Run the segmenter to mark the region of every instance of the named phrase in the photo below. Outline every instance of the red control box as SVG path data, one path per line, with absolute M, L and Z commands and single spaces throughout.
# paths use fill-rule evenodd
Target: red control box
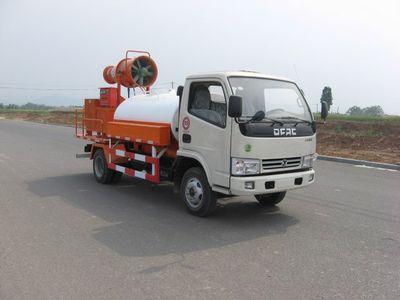
M 100 106 L 105 107 L 117 107 L 118 103 L 118 92 L 117 88 L 111 87 L 106 87 L 104 88 L 100 88 Z

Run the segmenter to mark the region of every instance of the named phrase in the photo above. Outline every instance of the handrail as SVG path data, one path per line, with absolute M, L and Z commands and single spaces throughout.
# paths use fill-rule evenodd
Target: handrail
M 148 51 L 136 50 L 127 50 L 126 53 L 125 59 L 129 58 L 128 57 L 128 53 L 139 53 L 146 54 L 150 57 L 151 57 L 149 52 Z
M 99 122 L 100 120 L 101 124 L 101 133 L 104 134 L 104 121 L 102 119 L 90 118 L 83 118 L 83 121 L 92 121 Z
M 89 137 L 91 136 L 87 135 L 86 126 L 86 122 L 93 122 L 100 123 L 100 130 L 91 130 L 97 132 L 97 138 L 99 138 L 99 134 L 101 135 L 101 139 L 103 139 L 105 135 L 104 128 L 104 120 L 96 118 L 88 118 L 84 117 L 84 109 L 75 109 L 75 136 L 81 138 Z M 82 114 L 82 118 L 80 123 L 80 127 L 82 130 L 79 136 L 78 135 L 79 128 L 78 127 L 79 120 L 78 119 L 78 114 L 80 113 Z
M 82 108 L 78 109 L 77 107 L 75 110 L 75 136 L 79 135 L 78 134 L 78 112 L 81 112 L 83 116 L 84 113 L 84 109 Z M 82 122 L 82 135 L 84 131 L 84 129 L 83 120 Z

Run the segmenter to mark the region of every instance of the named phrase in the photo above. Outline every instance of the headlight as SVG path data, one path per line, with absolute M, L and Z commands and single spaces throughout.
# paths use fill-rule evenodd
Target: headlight
M 303 157 L 303 162 L 302 167 L 305 168 L 312 168 L 313 166 L 314 161 L 317 159 L 317 155 L 316 154 L 313 154 L 309 155 Z
M 232 174 L 235 175 L 244 175 L 257 174 L 259 173 L 260 165 L 260 161 L 258 160 L 250 159 L 246 159 L 232 158 Z

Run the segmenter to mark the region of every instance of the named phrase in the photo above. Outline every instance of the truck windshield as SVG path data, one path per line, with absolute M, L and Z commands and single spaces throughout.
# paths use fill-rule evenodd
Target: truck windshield
M 265 114 L 265 121 L 270 121 L 271 119 L 278 120 L 283 123 L 304 122 L 311 122 L 312 118 L 309 109 L 303 96 L 295 84 L 290 82 L 275 80 L 261 78 L 247 77 L 230 77 L 229 81 L 234 95 L 241 96 L 243 100 L 242 114 L 243 118 L 251 118 L 257 112 L 262 110 Z

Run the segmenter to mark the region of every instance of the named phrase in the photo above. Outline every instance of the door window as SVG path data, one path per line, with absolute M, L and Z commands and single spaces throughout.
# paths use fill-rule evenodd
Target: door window
M 188 112 L 208 122 L 220 127 L 226 127 L 226 101 L 225 96 L 222 85 L 217 82 L 197 82 L 191 84 L 189 96 Z

